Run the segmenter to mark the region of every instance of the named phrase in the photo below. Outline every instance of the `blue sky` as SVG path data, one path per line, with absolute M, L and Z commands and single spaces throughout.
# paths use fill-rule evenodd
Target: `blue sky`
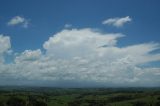
M 160 6 L 160 0 L 33 0 L 0 0 L 0 30 L 2 47 L 0 47 L 0 55 L 1 63 L 0 74 L 3 80 L 0 83 L 1 84 L 5 82 L 9 84 L 14 84 L 9 79 L 14 79 L 16 83 L 19 79 L 23 79 L 21 83 L 25 84 L 29 82 L 33 83 L 40 80 L 51 82 L 53 82 L 48 84 L 52 86 L 54 82 L 68 82 L 72 85 L 72 81 L 75 77 L 79 83 L 83 82 L 82 76 L 90 73 L 87 80 L 84 77 L 84 81 L 93 82 L 89 85 L 99 84 L 105 86 L 105 84 L 119 86 L 147 86 L 147 81 L 150 81 L 150 86 L 159 86 L 160 80 L 159 76 L 160 64 L 159 44 L 160 40 L 160 12 L 159 14 Z M 111 63 L 116 64 L 118 68 L 121 63 L 116 63 L 123 60 L 130 65 L 121 69 L 116 73 L 126 73 L 119 76 L 119 79 L 115 79 L 117 77 L 113 70 L 119 70 L 114 67 L 111 67 Z M 25 67 L 22 65 L 26 64 L 26 60 L 30 63 L 37 63 L 36 70 L 41 70 L 40 71 L 28 72 L 34 66 L 30 66 Z M 69 70 L 74 70 L 74 66 L 70 66 L 73 61 L 84 61 L 83 66 L 79 67 L 79 63 L 75 64 L 78 71 L 76 73 Z M 14 76 L 20 71 L 12 71 L 7 67 L 13 67 L 13 69 L 18 70 L 18 67 L 24 67 L 23 71 L 25 71 L 18 75 L 23 77 Z M 91 67 L 93 63 L 97 64 L 98 70 L 103 70 L 102 72 L 97 74 L 95 66 Z M 106 48 L 106 50 L 99 50 L 95 49 L 97 46 Z M 31 76 L 26 76 L 34 73 L 38 73 L 35 79 Z M 126 75 L 128 79 L 122 79 L 122 82 L 116 83 L 116 82 Z M 65 65 L 71 68 L 56 68 L 61 66 L 59 65 Z M 105 73 L 106 69 L 106 74 L 111 72 L 115 75 L 103 76 Z M 60 70 L 67 70 L 63 76 L 59 71 Z M 139 82 L 140 79 L 138 75 L 142 75 L 143 81 Z M 43 66 L 46 66 L 45 71 L 41 71 Z M 86 69 L 86 73 L 83 73 L 81 68 Z M 46 76 L 49 74 L 56 74 L 56 76 Z M 43 60 L 47 63 L 39 65 Z M 99 62 L 94 61 L 94 57 L 99 60 Z M 138 62 L 137 58 L 145 61 Z M 60 61 L 60 63 L 51 61 L 52 59 L 56 61 Z M 92 57 L 88 58 L 88 54 L 93 55 Z M 93 35 L 93 40 L 89 35 L 89 34 Z M 137 74 L 137 70 L 141 70 L 139 74 Z M 68 81 L 67 77 L 73 77 Z M 104 65 L 109 66 L 101 69 Z M 154 73 L 154 75 L 149 75 L 150 73 Z M 103 36 L 108 36 L 105 38 L 101 37 Z M 71 41 L 75 39 L 75 43 Z M 114 54 L 108 56 L 109 53 Z M 101 59 L 100 55 L 105 59 Z M 76 34 L 76 39 L 73 35 Z M 50 67 L 51 64 L 55 67 Z M 81 38 L 84 34 L 86 36 Z M 18 64 L 23 62 L 25 64 Z M 87 71 L 87 69 L 93 71 Z M 7 72 L 3 71 L 7 69 Z M 145 79 L 145 78 L 149 77 L 149 79 Z M 109 69 L 113 72 L 108 71 Z M 108 58 L 113 57 L 115 58 Z
M 104 31 L 111 32 L 121 32 L 127 34 L 127 37 L 123 39 L 122 45 L 130 44 L 146 42 L 155 41 L 160 42 L 160 30 L 159 32 L 160 24 L 159 20 L 160 18 L 159 12 L 160 8 L 159 4 L 159 0 L 149 0 L 145 1 L 141 0 L 142 1 L 136 0 L 132 1 L 124 0 L 121 1 L 113 0 L 70 0 L 66 1 L 62 0 L 43 0 L 39 1 L 27 0 L 28 1 L 22 0 L 16 0 L 12 1 L 8 0 L 1 0 L 1 7 L 0 11 L 1 15 L 1 19 L 0 32 L 4 34 L 10 35 L 12 38 L 12 44 L 16 51 L 22 51 L 26 49 L 26 48 L 31 49 L 35 49 L 41 47 L 42 43 L 47 40 L 49 36 L 63 29 L 65 24 L 72 24 L 74 27 L 79 28 L 90 27 L 95 28 L 99 28 Z M 117 29 L 112 27 L 104 26 L 100 23 L 105 19 L 115 17 L 123 17 L 125 16 L 129 16 L 133 18 L 133 22 L 132 22 L 124 28 Z M 25 29 L 17 27 L 15 28 L 6 26 L 6 22 L 16 15 L 22 16 L 30 20 L 29 28 Z M 31 41 L 32 43 L 27 44 Z M 38 36 L 38 41 L 37 39 Z

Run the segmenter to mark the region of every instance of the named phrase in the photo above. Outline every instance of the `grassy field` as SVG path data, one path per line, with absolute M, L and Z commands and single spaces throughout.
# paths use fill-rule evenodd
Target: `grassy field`
M 90 88 L 82 89 L 78 88 L 74 89 L 51 88 L 44 87 L 40 88 L 26 87 L 1 87 L 0 90 L 0 106 L 160 106 L 160 88 L 98 88 Z

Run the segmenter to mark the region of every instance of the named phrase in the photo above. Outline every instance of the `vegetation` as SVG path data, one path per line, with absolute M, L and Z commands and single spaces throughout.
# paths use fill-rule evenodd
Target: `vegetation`
M 16 87 L 9 88 L 1 87 L 0 90 L 0 106 L 160 106 L 160 89 L 158 88 L 114 88 L 88 89 L 90 88 L 82 89 L 72 89 L 52 88 L 41 88 L 21 87 L 18 88 Z

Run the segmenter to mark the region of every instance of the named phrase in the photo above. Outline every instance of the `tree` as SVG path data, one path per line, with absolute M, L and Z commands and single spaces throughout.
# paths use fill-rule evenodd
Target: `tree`
M 17 97 L 10 97 L 7 102 L 7 106 L 25 106 L 26 102 L 24 100 Z

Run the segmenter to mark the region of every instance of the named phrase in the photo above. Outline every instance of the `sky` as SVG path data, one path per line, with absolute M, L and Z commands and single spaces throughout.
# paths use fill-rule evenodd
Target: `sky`
M 42 86 L 65 87 L 151 87 L 160 86 L 160 12 L 159 14 L 160 6 L 160 0 L 11 0 L 0 0 L 0 85 L 17 85 Z

